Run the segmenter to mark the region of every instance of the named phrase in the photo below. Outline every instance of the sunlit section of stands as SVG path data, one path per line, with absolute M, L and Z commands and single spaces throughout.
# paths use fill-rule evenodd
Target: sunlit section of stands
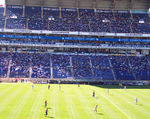
M 5 17 L 1 17 L 4 15 L 4 10 L 0 8 L 0 15 L 1 13 L 0 22 L 0 28 L 4 28 L 4 26 L 9 29 L 22 29 L 37 30 L 58 31 L 66 31 L 87 32 L 98 32 L 117 33 L 150 33 L 150 23 L 149 19 L 150 19 L 147 13 L 143 13 L 137 14 L 129 12 L 131 11 L 125 10 L 124 11 L 118 10 L 110 10 L 90 9 L 60 8 L 41 7 L 39 6 L 25 6 L 25 8 L 22 7 L 24 6 L 15 6 L 7 5 L 6 13 L 6 19 L 7 21 L 5 23 Z

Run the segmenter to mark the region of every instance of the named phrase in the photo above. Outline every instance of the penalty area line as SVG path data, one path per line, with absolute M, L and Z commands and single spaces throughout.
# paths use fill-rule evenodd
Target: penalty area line
M 104 95 L 102 96 L 106 99 L 112 104 L 122 113 L 127 117 L 130 119 L 133 119 L 127 115 L 128 114 L 123 111 L 115 104 L 109 99 L 105 96 Z

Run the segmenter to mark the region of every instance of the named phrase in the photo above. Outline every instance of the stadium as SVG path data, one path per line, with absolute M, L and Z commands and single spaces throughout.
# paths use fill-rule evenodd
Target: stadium
M 0 119 L 45 119 L 49 118 L 58 119 L 150 119 L 150 92 L 150 18 L 150 0 L 1 0 L 0 5 L 0 97 Z

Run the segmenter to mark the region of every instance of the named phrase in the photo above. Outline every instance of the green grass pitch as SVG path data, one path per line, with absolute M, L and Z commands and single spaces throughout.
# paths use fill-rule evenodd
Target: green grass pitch
M 109 96 L 107 93 L 107 87 L 94 86 L 86 85 L 80 85 L 80 87 L 77 85 L 61 85 L 61 92 L 59 89 L 59 85 L 55 84 L 51 84 L 50 91 L 47 84 L 34 84 L 34 88 L 32 91 L 32 84 L 21 84 L 0 84 L 0 119 L 150 119 L 150 88 L 132 88 L 122 89 L 111 87 L 109 90 Z M 45 117 L 45 113 L 44 102 L 46 99 L 48 102 L 48 108 L 49 108 L 47 117 Z M 98 107 L 98 113 L 94 112 L 94 108 L 97 103 Z M 96 96 L 94 99 L 92 96 L 93 89 L 95 90 Z M 135 104 L 135 98 L 138 97 L 138 105 Z

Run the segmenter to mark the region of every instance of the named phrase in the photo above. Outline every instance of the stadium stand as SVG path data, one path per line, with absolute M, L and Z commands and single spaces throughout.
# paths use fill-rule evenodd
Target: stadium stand
M 8 69 L 9 61 L 9 55 L 6 53 L 0 53 L 0 58 L 1 56 L 0 61 L 0 78 L 6 78 L 7 76 Z
M 135 75 L 137 80 L 150 80 L 150 69 L 149 60 L 148 62 L 147 57 L 141 57 L 143 56 L 139 57 L 132 56 L 130 57 L 129 58 L 132 68 L 133 72 Z
M 130 79 L 131 80 L 135 80 L 134 76 L 133 75 L 132 70 L 129 64 L 128 58 L 125 56 L 114 56 L 110 57 L 110 58 L 113 68 L 114 71 L 117 79 L 120 80 L 126 80 Z
M 114 80 L 113 73 L 112 75 L 112 70 L 110 66 L 109 60 L 107 56 L 92 56 L 91 59 L 92 67 L 94 74 L 95 77 L 93 78 L 97 79 L 106 80 L 106 79 L 109 80 Z
M 10 63 L 10 74 L 8 74 L 10 78 L 30 78 L 28 77 L 35 78 L 49 78 L 53 77 L 55 79 L 64 79 L 71 78 L 85 80 L 93 79 L 94 80 L 150 80 L 150 66 L 149 61 L 147 56 L 111 56 L 95 55 L 97 56 L 89 55 L 72 55 L 60 54 L 30 53 L 32 54 L 26 53 L 0 53 L 1 58 L 0 61 L 0 77 L 2 78 L 6 78 L 9 68 L 9 61 Z M 53 76 L 51 73 L 51 67 L 53 71 Z M 51 66 L 52 63 L 52 68 Z
M 12 55 L 12 59 L 10 60 L 12 60 L 10 70 L 10 77 L 13 78 L 29 78 L 29 73 L 30 69 L 29 71 L 30 63 L 30 55 L 26 53 L 27 54 L 23 53 L 12 53 L 14 54 L 10 54 Z
M 70 77 L 68 78 L 72 77 L 72 70 L 71 72 L 72 67 L 70 61 L 70 56 L 68 55 L 52 55 L 52 59 L 53 69 L 53 78 L 66 78 Z
M 32 62 L 31 60 L 32 72 L 31 70 L 32 74 L 31 77 L 34 78 L 50 78 L 51 77 L 50 68 L 50 59 L 49 54 L 38 54 L 34 53 L 36 54 L 32 54 L 31 58 Z
M 79 13 L 77 9 L 63 8 L 59 9 L 59 8 L 46 7 L 32 6 L 26 6 L 25 9 L 25 14 L 23 17 L 23 6 L 19 6 L 7 5 L 6 14 L 7 17 L 6 28 L 11 29 L 25 29 L 27 28 L 31 30 L 40 30 L 61 31 L 71 31 L 92 32 L 102 32 L 123 33 L 150 33 L 150 23 L 148 14 L 144 13 L 136 14 L 131 12 L 127 10 L 126 11 L 120 10 L 115 10 L 113 11 L 109 10 L 105 10 L 95 9 L 97 10 L 91 9 L 79 9 Z M 1 7 L 0 12 L 1 16 L 0 21 L 1 21 L 0 28 L 4 28 L 5 20 L 6 19 L 2 17 L 4 11 Z
M 85 32 L 93 32 L 97 33 L 101 32 L 105 34 L 110 33 L 131 33 L 146 34 L 150 33 L 150 19 L 147 13 L 135 13 L 130 10 L 117 10 L 89 9 L 54 7 L 29 6 L 11 5 L 7 5 L 5 11 L 4 8 L 0 8 L 0 25 L 1 31 L 5 30 L 9 32 L 9 30 L 20 29 L 20 34 L 22 30 L 27 32 L 24 33 L 32 33 L 32 30 L 37 32 L 39 36 L 45 30 L 45 34 L 40 37 L 46 37 L 48 31 L 55 31 L 49 39 L 40 39 L 32 38 L 35 34 L 30 34 L 27 39 L 22 37 L 17 39 L 5 38 L 5 34 L 0 40 L 0 44 L 1 42 L 7 46 L 0 50 L 5 51 L 4 49 L 8 50 L 7 44 L 11 43 L 12 44 L 14 43 L 17 48 L 15 50 L 16 52 L 18 47 L 21 49 L 18 45 L 22 44 L 31 48 L 31 45 L 40 47 L 40 48 L 39 52 L 32 52 L 19 53 L 15 52 L 7 53 L 0 53 L 0 77 L 5 78 L 30 78 L 37 79 L 35 78 L 58 79 L 66 79 L 95 80 L 139 80 L 150 80 L 150 64 L 147 56 L 141 56 L 138 53 L 137 56 L 128 55 L 123 52 L 122 55 L 118 55 L 114 50 L 111 55 L 107 54 L 112 47 L 126 48 L 130 47 L 143 48 L 149 48 L 150 44 L 139 42 L 141 43 L 130 42 L 131 39 L 127 39 L 130 41 L 126 43 L 127 38 L 122 40 L 126 41 L 122 42 L 118 41 L 122 38 L 116 36 L 119 40 L 116 42 L 110 41 L 109 37 L 106 41 L 101 41 L 99 36 L 94 37 L 89 35 L 89 37 L 86 42 L 86 36 L 82 36 L 81 41 L 78 36 L 70 36 L 70 40 L 68 36 L 68 41 L 66 41 L 67 37 L 59 34 L 58 39 L 54 38 L 53 36 L 57 37 L 58 36 L 54 33 L 58 31 L 63 31 L 67 32 L 70 31 L 75 32 L 79 32 L 79 35 Z M 76 46 L 78 50 L 71 48 L 64 48 L 70 46 Z M 40 51 L 44 51 L 49 51 L 54 53 L 41 53 Z M 85 48 L 87 47 L 94 46 L 94 49 L 89 49 L 91 50 Z M 104 47 L 103 49 L 95 50 L 99 46 Z M 95 41 L 89 41 L 89 39 L 93 37 Z M 104 51 L 99 55 L 99 51 L 104 49 Z M 55 48 L 48 49 L 46 48 L 51 46 Z M 65 53 L 58 54 L 64 50 Z M 107 46 L 109 50 L 105 50 Z M 53 45 L 57 46 L 57 48 L 52 46 Z M 141 39 L 134 39 L 137 40 L 143 40 Z M 63 36 L 63 39 L 59 38 Z M 47 45 L 45 49 L 44 48 L 45 45 Z M 37 49 L 32 48 L 37 51 Z M 83 54 L 86 52 L 88 54 Z M 59 53 L 55 53 L 55 51 Z M 92 55 L 89 53 L 93 53 Z M 62 49 L 61 44 L 63 47 Z

